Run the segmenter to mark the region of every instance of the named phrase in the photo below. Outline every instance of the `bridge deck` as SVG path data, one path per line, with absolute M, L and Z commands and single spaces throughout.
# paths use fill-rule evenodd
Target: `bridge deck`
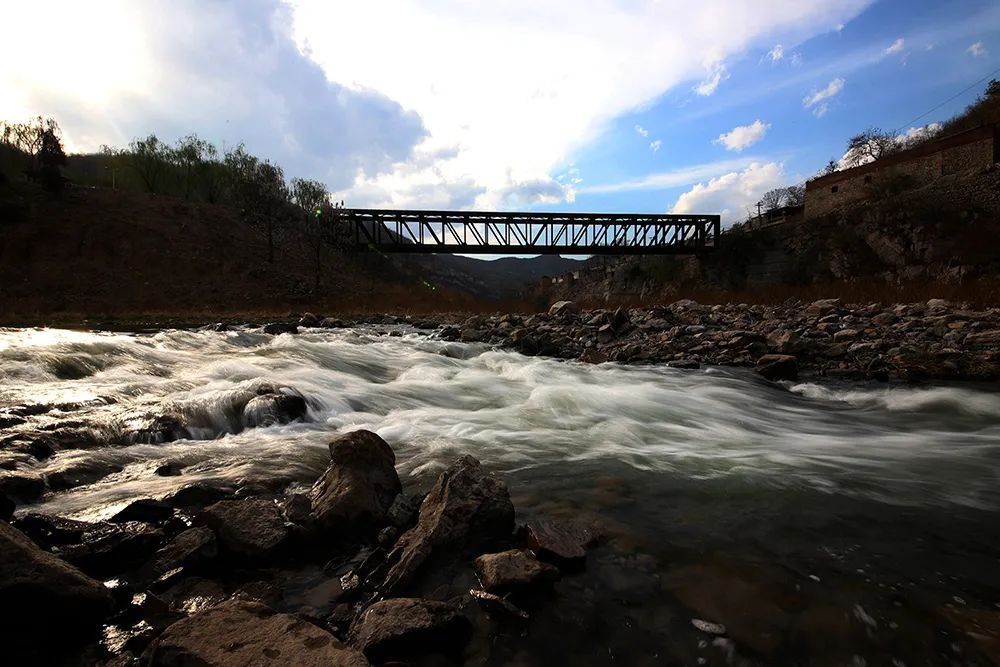
M 359 247 L 369 247 L 392 253 L 539 254 L 694 254 L 712 249 L 719 241 L 720 217 L 711 215 L 485 212 L 409 210 L 339 209 L 340 219 L 352 225 L 354 242 Z

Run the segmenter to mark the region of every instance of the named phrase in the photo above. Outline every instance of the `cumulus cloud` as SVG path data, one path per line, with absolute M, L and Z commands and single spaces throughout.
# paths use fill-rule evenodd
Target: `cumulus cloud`
M 736 127 L 728 133 L 721 134 L 714 142 L 714 143 L 723 145 L 727 150 L 740 152 L 751 146 L 761 140 L 771 126 L 758 119 L 749 125 Z
M 648 131 L 640 125 L 636 124 L 634 127 L 635 132 L 640 136 L 645 138 L 649 135 Z
M 101 6 L 113 11 L 107 17 L 114 31 L 98 36 L 69 25 L 64 36 L 70 57 L 62 59 L 43 86 L 34 77 L 43 67 L 12 73 L 26 109 L 54 115 L 62 125 L 73 150 L 94 150 L 102 143 L 123 145 L 134 137 L 154 132 L 167 142 L 194 131 L 219 145 L 245 142 L 249 150 L 282 166 L 289 177 L 298 175 L 322 178 L 334 190 L 350 185 L 359 171 L 371 175 L 389 171 L 395 163 L 408 159 L 427 133 L 419 115 L 372 88 L 351 88 L 329 81 L 320 67 L 300 52 L 291 35 L 291 13 L 287 7 L 264 0 L 206 4 L 190 0 Z M 88 76 L 106 94 L 98 96 L 65 83 L 64 76 Z M 91 61 L 91 46 L 99 43 L 116 54 L 104 62 Z M 82 58 L 84 71 L 60 73 L 64 62 Z M 49 22 L 57 32 L 61 29 L 56 11 Z M 36 52 L 34 35 L 28 35 L 28 51 Z M 102 24 L 100 18 L 90 16 L 87 26 Z M 119 80 L 122 63 L 125 73 L 135 79 Z M 113 22 L 128 18 L 127 30 Z M 87 6 L 85 13 L 101 13 L 98 8 Z
M 903 38 L 898 38 L 888 47 L 883 51 L 884 55 L 892 55 L 900 53 L 903 51 L 905 42 Z
M 699 182 L 686 192 L 680 195 L 670 212 L 675 214 L 694 213 L 719 213 L 724 223 L 732 223 L 745 217 L 747 211 L 752 208 L 764 192 L 780 186 L 786 181 L 782 163 L 772 162 L 766 163 L 754 162 L 741 171 L 733 171 L 711 179 L 707 182 Z
M 649 147 L 652 152 L 657 152 L 661 148 L 662 144 L 662 140 L 657 139 L 653 141 L 649 144 Z
M 741 169 L 754 162 L 754 158 L 746 157 L 688 166 L 671 170 L 649 174 L 637 179 L 610 183 L 596 184 L 580 188 L 576 191 L 581 194 L 606 194 L 639 191 L 659 190 L 687 186 L 702 180 L 709 179 L 729 171 Z
M 967 52 L 976 57 L 980 57 L 986 55 L 988 52 L 982 41 L 977 41 L 968 47 Z
M 835 78 L 824 88 L 811 93 L 804 98 L 803 103 L 805 108 L 815 107 L 812 112 L 818 117 L 822 117 L 828 111 L 829 105 L 827 101 L 837 95 L 843 90 L 845 83 L 845 79 L 841 78 Z
M 709 67 L 709 72 L 706 78 L 697 85 L 694 90 L 698 95 L 705 96 L 709 96 L 715 93 L 722 80 L 729 78 L 725 65 L 721 63 L 715 63 Z
M 777 44 L 768 52 L 766 56 L 772 63 L 776 63 L 784 58 L 784 50 L 782 44 Z

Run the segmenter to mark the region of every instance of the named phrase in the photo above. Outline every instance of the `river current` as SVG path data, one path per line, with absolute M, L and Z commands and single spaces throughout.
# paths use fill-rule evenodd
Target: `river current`
M 587 520 L 603 537 L 583 574 L 560 581 L 550 604 L 540 609 L 526 631 L 496 645 L 482 661 L 500 664 L 979 664 L 987 653 L 984 624 L 1000 629 L 1000 395 L 992 387 L 853 385 L 811 382 L 773 384 L 741 369 L 598 365 L 529 357 L 480 345 L 441 341 L 407 328 L 389 326 L 272 336 L 253 331 L 169 331 L 139 334 L 50 330 L 0 330 L 0 409 L 29 404 L 75 404 L 73 412 L 54 411 L 41 420 L 72 419 L 106 432 L 141 411 L 182 415 L 193 437 L 163 444 L 135 444 L 62 451 L 45 461 L 7 463 L 46 474 L 98 460 L 121 470 L 82 487 L 45 495 L 38 505 L 18 508 L 92 520 L 106 518 L 136 497 L 161 497 L 194 481 L 231 486 L 258 484 L 306 489 L 325 469 L 331 435 L 356 428 L 372 429 L 393 446 L 404 488 L 426 490 L 438 472 L 462 454 L 472 454 L 508 483 L 520 521 L 541 515 Z M 308 401 L 307 419 L 289 424 L 235 431 L 227 410 L 235 393 L 262 382 L 293 388 Z M 168 461 L 184 468 L 178 477 L 157 477 L 152 470 Z M 716 636 L 692 625 L 694 619 L 724 624 L 727 633 Z

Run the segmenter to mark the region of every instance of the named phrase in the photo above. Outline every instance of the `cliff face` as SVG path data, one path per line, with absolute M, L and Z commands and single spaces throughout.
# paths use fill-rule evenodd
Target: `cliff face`
M 591 259 L 575 284 L 552 286 L 552 297 L 604 301 L 624 298 L 648 300 L 692 290 L 719 291 L 741 291 L 777 285 L 802 286 L 865 281 L 886 285 L 925 282 L 950 285 L 1000 276 L 1000 171 L 996 168 L 982 172 L 959 174 L 941 178 L 925 188 L 897 192 L 888 187 L 875 194 L 869 203 L 818 218 L 752 232 L 733 229 L 724 234 L 719 250 L 703 257 L 625 257 L 610 261 Z

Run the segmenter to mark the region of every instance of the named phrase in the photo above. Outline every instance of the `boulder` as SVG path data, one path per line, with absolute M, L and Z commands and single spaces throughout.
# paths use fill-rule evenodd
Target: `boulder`
M 667 366 L 673 368 L 685 370 L 696 370 L 700 368 L 700 364 L 697 360 L 691 359 L 682 359 L 678 360 L 668 361 Z
M 471 589 L 469 594 L 487 614 L 506 620 L 512 620 L 522 622 L 526 621 L 530 619 L 529 615 L 507 599 L 483 590 Z
M 604 324 L 598 329 L 597 336 L 597 341 L 603 344 L 610 342 L 615 339 L 617 335 L 614 328 L 611 324 Z
M 967 335 L 964 342 L 966 346 L 1000 346 L 1000 330 L 989 330 L 979 332 L 971 333 Z
M 214 532 L 206 527 L 192 527 L 180 533 L 156 552 L 153 559 L 148 567 L 149 574 L 156 577 L 173 570 L 207 562 L 216 557 L 218 550 L 217 540 Z
M 16 508 L 16 503 L 4 493 L 0 491 L 0 520 L 6 521 L 10 521 Z
M 526 592 L 532 589 L 546 586 L 557 580 L 561 576 L 557 567 L 538 561 L 533 554 L 526 550 L 514 549 L 498 553 L 482 555 L 475 559 L 474 568 L 484 589 L 491 593 Z
M 158 523 L 171 517 L 174 511 L 173 507 L 163 501 L 152 499 L 139 499 L 131 503 L 109 519 L 110 523 L 121 523 L 135 521 L 150 523 Z
M 137 567 L 148 560 L 163 543 L 164 535 L 161 530 L 141 522 L 129 522 L 118 524 L 112 524 L 107 522 L 87 523 L 77 543 L 59 547 L 59 554 L 66 560 L 92 576 L 104 578 L 119 574 Z
M 310 313 L 306 313 L 298 320 L 298 326 L 310 328 L 320 326 L 322 320 L 314 314 Z
M 307 406 L 303 397 L 295 394 L 287 394 L 279 392 L 274 392 L 256 396 L 249 400 L 243 410 L 243 423 L 250 428 L 271 426 L 277 424 L 284 424 L 304 417 L 307 412 Z
M 471 635 L 471 623 L 453 604 L 414 598 L 394 598 L 375 603 L 366 609 L 351 626 L 348 642 L 363 652 L 371 660 L 377 663 L 395 660 L 401 660 L 431 653 L 455 656 L 459 654 Z
M 266 324 L 262 329 L 263 333 L 271 335 L 278 335 L 287 333 L 292 334 L 298 334 L 298 328 L 295 324 L 276 322 Z
M 248 601 L 232 600 L 218 604 L 170 626 L 154 641 L 148 652 L 148 664 L 153 667 L 234 667 L 246 665 L 261 667 L 272 665 L 295 665 L 307 667 L 363 667 L 369 664 L 361 653 L 344 645 L 328 632 L 295 616 L 279 613 L 262 604 Z
M 580 310 L 575 302 L 565 300 L 561 300 L 554 303 L 550 306 L 549 315 L 556 316 L 575 314 L 579 314 Z
M 402 487 L 395 469 L 395 456 L 390 446 L 379 435 L 367 430 L 358 430 L 341 436 L 330 443 L 331 464 L 310 490 L 313 518 L 318 526 L 329 531 L 355 531 L 375 528 L 385 522 L 387 515 Z
M 27 472 L 15 472 L 0 475 L 0 492 L 17 502 L 24 503 L 30 503 L 36 501 L 44 494 L 46 487 L 43 478 L 38 474 Z
M 289 533 L 278 505 L 271 500 L 256 498 L 222 500 L 207 508 L 202 512 L 201 517 L 205 524 L 215 531 L 223 548 L 233 554 L 257 558 L 265 558 L 274 555 L 283 545 Z
M 542 559 L 563 567 L 576 568 L 584 563 L 586 556 L 586 547 L 594 542 L 595 537 L 588 528 L 575 524 L 541 519 L 528 522 L 520 532 L 523 542 Z
M 9 650 L 21 648 L 43 652 L 60 650 L 95 631 L 112 610 L 113 602 L 111 594 L 102 583 L 89 577 L 61 559 L 44 551 L 22 533 L 5 522 L 0 521 L 0 550 L 3 554 L 3 565 L 0 569 L 0 597 L 6 610 L 4 622 L 0 626 L 0 636 L 5 646 L 5 657 L 16 663 Z
M 782 380 L 796 380 L 798 376 L 798 365 L 797 358 L 791 355 L 775 354 L 761 356 L 757 363 L 757 372 L 769 380 L 775 381 Z
M 455 556 L 484 544 L 495 543 L 509 538 L 514 524 L 514 510 L 506 484 L 484 471 L 480 463 L 471 456 L 463 456 L 439 476 L 434 486 L 421 503 L 417 524 L 401 536 L 387 559 L 392 564 L 384 582 L 384 591 L 390 593 L 400 590 L 412 581 L 426 561 L 444 554 Z
M 164 501 L 176 508 L 188 510 L 203 508 L 227 498 L 233 494 L 235 490 L 228 488 L 211 486 L 201 483 L 194 483 L 182 487 L 165 497 Z

